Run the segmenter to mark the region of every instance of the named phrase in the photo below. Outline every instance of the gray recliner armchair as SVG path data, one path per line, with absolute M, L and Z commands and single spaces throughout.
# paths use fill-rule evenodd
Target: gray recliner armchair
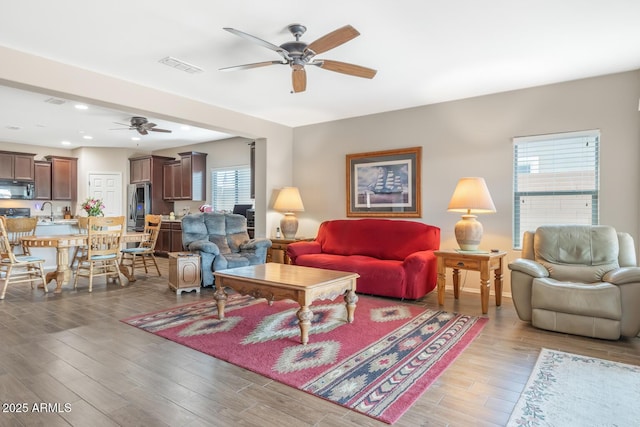
M 633 238 L 627 233 L 618 232 L 611 226 L 557 225 L 540 227 L 534 232 L 525 232 L 523 238 L 522 257 L 509 264 L 513 301 L 520 319 L 529 322 L 534 326 L 543 329 L 598 338 L 615 340 L 621 337 L 635 337 L 640 331 L 640 269 L 637 265 L 636 254 Z
M 182 238 L 183 246 L 186 250 L 198 253 L 201 259 L 202 286 L 211 286 L 214 282 L 213 272 L 231 268 L 260 264 L 266 261 L 267 250 L 271 245 L 271 240 L 264 238 L 249 239 L 246 219 L 243 215 L 220 213 L 202 213 L 183 217 L 182 222 Z

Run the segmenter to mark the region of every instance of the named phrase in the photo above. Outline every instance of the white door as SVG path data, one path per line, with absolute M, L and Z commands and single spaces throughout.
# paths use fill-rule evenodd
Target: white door
M 104 212 L 104 216 L 117 216 L 124 215 L 122 207 L 122 174 L 114 172 L 112 173 L 93 173 L 89 172 L 89 187 L 88 194 L 90 198 L 102 199 L 103 203 L 105 207 Z

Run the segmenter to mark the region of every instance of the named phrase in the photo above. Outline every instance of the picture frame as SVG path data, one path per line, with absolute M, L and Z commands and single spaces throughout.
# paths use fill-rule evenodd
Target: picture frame
M 346 191 L 347 217 L 408 217 L 417 218 L 421 217 L 421 192 L 420 188 L 421 174 L 421 147 L 351 154 L 346 155 L 346 179 L 347 187 Z

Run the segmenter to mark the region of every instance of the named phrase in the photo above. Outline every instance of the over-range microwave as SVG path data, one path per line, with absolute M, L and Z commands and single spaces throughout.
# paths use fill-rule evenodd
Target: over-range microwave
M 0 181 L 0 199 L 21 199 L 26 200 L 35 198 L 35 188 L 33 182 Z

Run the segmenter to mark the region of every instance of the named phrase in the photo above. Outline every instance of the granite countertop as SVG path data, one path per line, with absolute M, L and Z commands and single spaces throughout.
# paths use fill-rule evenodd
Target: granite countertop
M 172 220 L 167 216 L 166 219 L 163 215 L 162 222 L 181 222 L 181 218 L 176 218 Z
M 68 219 L 56 218 L 52 221 L 48 218 L 39 218 L 37 224 L 37 226 L 41 226 L 62 225 L 75 225 L 79 222 L 78 221 L 77 219 Z

